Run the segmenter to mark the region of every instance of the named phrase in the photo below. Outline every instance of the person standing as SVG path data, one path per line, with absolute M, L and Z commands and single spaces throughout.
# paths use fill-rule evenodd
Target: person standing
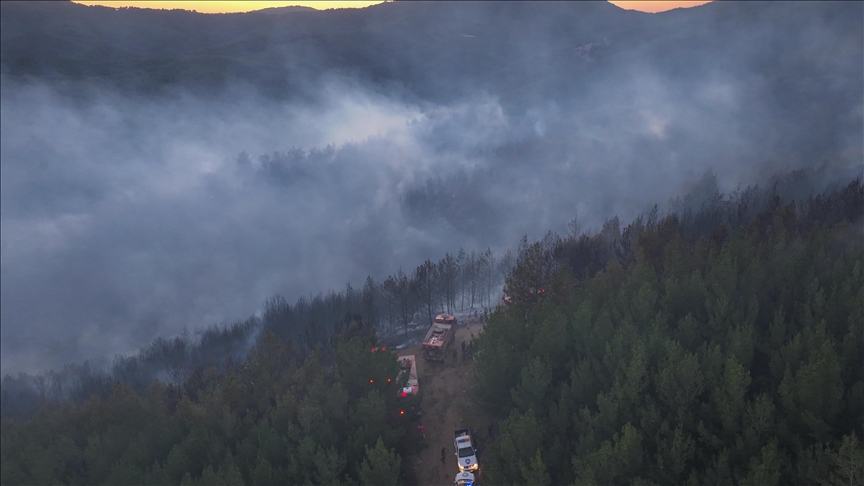
M 421 422 L 418 427 L 418 429 L 423 439 L 425 440 L 425 428 L 423 424 Z
M 446 448 L 444 447 L 442 447 L 441 452 L 441 458 L 442 466 L 445 462 L 445 458 Z

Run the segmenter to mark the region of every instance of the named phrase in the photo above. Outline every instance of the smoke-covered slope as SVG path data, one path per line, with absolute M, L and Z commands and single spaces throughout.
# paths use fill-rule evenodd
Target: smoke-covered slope
M 614 214 L 627 221 L 646 207 L 684 192 L 709 168 L 722 192 L 766 180 L 770 175 L 804 167 L 821 167 L 817 192 L 838 175 L 860 174 L 862 155 L 862 4 L 848 2 L 720 3 L 654 15 L 625 11 L 603 2 L 395 2 L 358 10 L 206 15 L 188 12 L 88 7 L 70 3 L 4 2 L 0 4 L 0 138 L 0 228 L 2 232 L 2 371 L 42 369 L 89 357 L 136 349 L 157 337 L 247 317 L 274 293 L 295 297 L 391 274 L 459 249 L 498 250 L 514 245 L 522 235 L 539 236 L 578 217 L 586 228 L 596 228 Z

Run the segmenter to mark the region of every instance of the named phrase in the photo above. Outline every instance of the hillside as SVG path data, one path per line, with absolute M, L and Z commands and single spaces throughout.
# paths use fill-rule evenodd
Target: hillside
M 605 2 L 415 2 L 402 0 L 360 9 L 321 11 L 299 8 L 215 15 L 130 8 L 87 7 L 69 2 L 0 2 L 0 459 L 1 484 L 443 484 L 454 478 L 452 428 L 472 428 L 482 484 L 859 484 L 864 476 L 864 185 L 864 5 L 860 2 L 720 2 L 653 15 L 623 10 Z M 396 349 L 415 355 L 434 315 L 444 312 L 474 319 L 455 334 L 472 352 L 446 363 L 422 362 L 419 397 L 401 396 Z
M 861 73 L 860 64 L 832 64 L 824 54 L 839 61 L 861 54 L 860 2 L 761 3 L 718 2 L 695 9 L 682 9 L 655 15 L 623 10 L 605 2 L 571 2 L 542 4 L 465 2 L 455 4 L 399 1 L 360 9 L 324 11 L 299 10 L 212 15 L 181 11 L 88 7 L 68 2 L 41 3 L 5 2 L 2 7 L 2 46 L 0 56 L 4 76 L 108 82 L 149 93 L 175 87 L 204 92 L 223 89 L 234 82 L 248 83 L 278 97 L 314 95 L 315 80 L 335 71 L 395 94 L 429 100 L 453 100 L 485 90 L 501 95 L 506 103 L 524 107 L 541 92 L 554 99 L 569 99 L 580 93 L 573 86 L 587 86 L 610 71 L 622 74 L 635 63 L 686 76 L 719 71 L 756 71 L 770 92 L 790 103 L 791 97 L 813 96 L 814 81 L 833 79 L 819 88 L 819 94 L 841 93 L 860 103 L 860 95 L 847 90 Z M 801 33 L 793 40 L 784 38 L 789 30 Z M 580 48 L 595 43 L 589 52 Z M 795 79 L 784 74 L 793 69 Z
M 595 235 L 545 240 L 525 247 L 506 283 L 514 304 L 494 314 L 479 342 L 476 397 L 478 404 L 500 420 L 501 434 L 487 455 L 486 479 L 492 483 L 549 484 L 857 484 L 864 478 L 864 374 L 864 315 L 861 304 L 864 300 L 864 193 L 860 177 L 842 190 L 797 204 L 775 197 L 753 207 L 753 193 L 703 206 L 701 210 L 639 219 L 622 229 L 615 221 Z M 546 288 L 543 299 L 525 289 Z
M 864 379 L 862 375 L 864 266 L 864 190 L 859 177 L 846 185 L 796 203 L 779 195 L 807 180 L 808 174 L 789 174 L 768 190 L 756 188 L 662 217 L 648 213 L 622 229 L 614 219 L 600 232 L 524 243 L 506 285 L 514 303 L 498 307 L 477 337 L 476 365 L 425 363 L 421 371 L 421 400 L 428 434 L 425 441 L 398 411 L 412 404 L 396 400 L 395 353 L 368 351 L 377 344 L 376 332 L 358 315 L 338 323 L 312 350 L 277 337 L 287 323 L 271 316 L 245 361 L 200 367 L 174 383 L 153 382 L 141 396 L 126 384 L 112 384 L 80 405 L 41 397 L 40 412 L 27 422 L 3 419 L 2 483 L 135 484 L 257 484 L 309 482 L 313 484 L 436 484 L 448 477 L 447 461 L 437 468 L 437 447 L 448 447 L 449 428 L 469 425 L 487 442 L 480 457 L 483 480 L 493 484 L 693 483 L 732 481 L 743 484 L 818 483 L 854 484 L 863 472 Z M 3 412 L 16 403 L 4 378 Z M 447 307 L 446 292 L 436 293 L 435 308 Z M 467 328 L 458 339 L 469 340 Z

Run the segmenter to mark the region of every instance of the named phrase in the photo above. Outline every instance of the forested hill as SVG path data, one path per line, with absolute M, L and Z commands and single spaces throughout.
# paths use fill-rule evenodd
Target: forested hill
M 560 239 L 553 236 L 524 248 L 506 286 L 515 303 L 494 315 L 479 342 L 476 396 L 478 403 L 501 422 L 499 435 L 486 456 L 486 480 L 493 484 L 860 484 L 864 476 L 864 301 L 864 196 L 860 177 L 844 188 L 797 205 L 749 191 L 691 212 L 641 218 L 622 229 L 614 220 L 597 234 Z
M 0 388 L 0 481 L 4 484 L 415 484 L 410 461 L 422 446 L 398 407 L 395 355 L 379 347 L 410 344 L 439 311 L 494 311 L 463 370 L 476 372 L 470 412 L 463 417 L 483 445 L 479 454 L 483 484 L 859 484 L 864 474 L 864 173 L 864 2 L 720 2 L 658 14 L 625 11 L 606 2 L 394 2 L 366 8 L 325 11 L 294 9 L 218 15 L 131 8 L 89 7 L 69 2 L 0 2 L 2 297 L 2 384 Z
M 690 194 L 675 201 L 676 211 L 646 214 L 624 227 L 614 218 L 595 234 L 574 231 L 564 239 L 553 234 L 535 243 L 524 241 L 505 288 L 514 302 L 495 311 L 478 342 L 473 400 L 489 421 L 471 427 L 500 431 L 482 455 L 484 481 L 490 484 L 836 484 L 857 484 L 864 472 L 864 353 L 864 187 L 859 176 L 818 194 L 801 195 L 819 176 L 799 171 L 775 179 L 769 188 L 752 187 L 727 196 L 717 193 L 697 203 Z M 348 315 L 310 349 L 295 337 L 280 338 L 286 321 L 271 319 L 244 360 L 199 367 L 180 381 L 154 381 L 141 393 L 118 380 L 81 404 L 41 398 L 39 412 L 29 421 L 2 421 L 2 484 L 397 484 L 416 481 L 402 459 L 420 447 L 407 433 L 413 426 L 399 415 L 393 353 L 368 351 L 378 343 L 375 329 L 359 315 Z M 297 309 L 274 300 L 269 311 L 289 315 Z M 15 402 L 4 385 L 4 409 Z M 446 308 L 446 296 L 433 305 Z
M 697 8 L 654 14 L 623 10 L 607 2 L 409 2 L 401 1 L 364 8 L 323 11 L 299 10 L 210 15 L 178 10 L 118 9 L 61 2 L 3 2 L 0 6 L 2 42 L 0 62 L 4 79 L 43 79 L 86 88 L 99 81 L 131 91 L 151 93 L 181 89 L 201 93 L 217 93 L 233 85 L 251 86 L 278 98 L 315 96 L 321 80 L 335 73 L 351 77 L 394 95 L 441 101 L 472 97 L 479 91 L 496 93 L 508 104 L 528 106 L 542 97 L 568 100 L 608 74 L 626 75 L 629 66 L 646 64 L 680 78 L 697 77 L 720 70 L 728 74 L 751 71 L 750 86 L 784 101 L 804 98 L 829 110 L 841 108 L 834 103 L 860 103 L 861 94 L 847 88 L 856 84 L 862 67 L 830 62 L 826 56 L 840 61 L 859 55 L 861 2 L 716 2 Z M 786 109 L 799 114 L 802 109 L 788 103 Z
M 399 384 L 395 379 L 399 367 L 392 353 L 369 353 L 375 342 L 375 331 L 357 321 L 338 326 L 332 337 L 332 344 L 306 356 L 267 330 L 242 365 L 197 370 L 180 387 L 155 381 L 141 397 L 131 387 L 118 383 L 106 397 L 95 396 L 81 407 L 63 403 L 46 403 L 34 419 L 24 424 L 4 421 L 2 432 L 2 483 L 11 485 L 74 484 L 148 485 L 163 484 L 204 485 L 281 484 L 396 484 L 399 480 L 401 459 L 392 449 L 404 442 L 405 430 L 396 403 Z

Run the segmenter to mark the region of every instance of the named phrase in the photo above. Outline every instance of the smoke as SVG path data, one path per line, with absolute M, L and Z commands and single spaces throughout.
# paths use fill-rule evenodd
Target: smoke
M 847 118 L 814 135 L 806 120 L 788 121 L 789 110 L 771 94 L 772 86 L 752 65 L 734 60 L 749 57 L 732 49 L 723 58 L 680 72 L 652 59 L 613 38 L 592 48 L 591 57 L 577 56 L 578 68 L 593 71 L 568 89 L 545 92 L 544 79 L 560 79 L 552 61 L 530 61 L 542 83 L 484 85 L 457 97 L 407 96 L 404 89 L 390 93 L 360 76 L 330 73 L 314 84 L 314 96 L 287 100 L 270 98 L 248 83 L 234 82 L 218 97 L 201 97 L 182 91 L 149 97 L 106 88 L 83 99 L 68 97 L 47 81 L 4 79 L 0 109 L 0 260 L 2 372 L 35 371 L 89 358 L 133 351 L 156 337 L 231 322 L 254 313 L 270 295 L 281 293 L 288 299 L 359 283 L 369 274 L 377 279 L 459 249 L 512 248 L 523 234 L 535 239 L 550 229 L 565 233 L 567 222 L 577 217 L 587 231 L 617 214 L 624 222 L 649 206 L 687 191 L 710 168 L 722 192 L 764 180 L 776 170 L 815 165 L 812 153 L 830 154 L 838 170 L 860 167 L 860 136 L 861 100 L 834 110 Z M 843 45 L 846 58 L 820 62 L 843 83 L 858 73 L 847 62 L 861 50 L 815 26 L 808 36 Z M 858 85 L 825 87 L 808 98 L 862 88 Z M 520 56 L 543 49 L 538 45 L 519 47 Z M 788 143 L 795 136 L 808 143 Z

